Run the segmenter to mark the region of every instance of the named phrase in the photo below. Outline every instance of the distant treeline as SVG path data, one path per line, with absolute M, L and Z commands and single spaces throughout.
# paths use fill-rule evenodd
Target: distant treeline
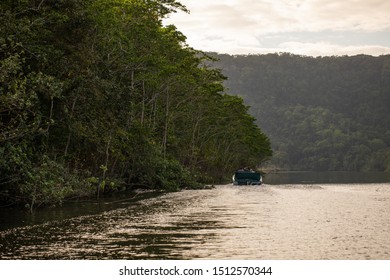
M 390 171 L 390 55 L 375 57 L 365 55 L 332 57 L 307 57 L 284 53 L 279 54 L 236 56 L 214 54 L 220 61 L 216 64 L 228 78 L 225 84 L 231 93 L 243 97 L 246 103 L 251 106 L 251 111 L 257 119 L 257 123 L 270 138 L 274 154 L 271 164 L 276 168 L 292 170 L 324 170 L 367 171 Z
M 2 0 L 0 6 L 0 201 L 4 204 L 22 203 L 31 208 L 44 204 L 58 204 L 66 199 L 132 187 L 142 187 L 171 190 L 224 180 L 235 169 L 244 165 L 256 166 L 271 156 L 270 142 L 257 126 L 240 97 L 224 94 L 223 74 L 205 65 L 212 58 L 186 45 L 185 36 L 173 26 L 164 26 L 162 20 L 173 11 L 187 9 L 174 0 Z

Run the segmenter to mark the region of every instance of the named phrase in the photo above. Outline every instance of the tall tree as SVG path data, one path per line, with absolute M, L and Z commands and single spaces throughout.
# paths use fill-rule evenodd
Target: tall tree
M 172 190 L 195 185 L 200 181 L 217 181 L 227 176 L 237 164 L 257 164 L 271 155 L 268 138 L 257 127 L 242 100 L 225 94 L 221 72 L 206 66 L 211 57 L 186 45 L 185 36 L 172 25 L 164 26 L 162 22 L 165 17 L 178 9 L 186 11 L 184 6 L 173 0 L 39 0 L 1 1 L 0 106 L 0 199 L 9 202 L 24 203 L 32 209 L 42 204 L 60 204 L 65 198 L 102 193 L 120 188 L 144 186 Z

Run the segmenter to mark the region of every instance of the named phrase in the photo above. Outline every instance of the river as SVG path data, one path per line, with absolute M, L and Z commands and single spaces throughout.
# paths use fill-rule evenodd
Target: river
M 271 174 L 262 186 L 246 186 L 220 185 L 210 190 L 186 190 L 174 193 L 146 195 L 142 199 L 107 201 L 100 205 L 99 211 L 83 211 L 84 215 L 62 214 L 56 219 L 53 217 L 17 226 L 0 229 L 0 259 L 212 259 L 292 259 L 297 260 L 316 259 L 390 259 L 390 184 L 386 178 L 375 183 L 321 182 L 313 177 L 299 182 L 283 182 L 286 178 L 272 178 Z

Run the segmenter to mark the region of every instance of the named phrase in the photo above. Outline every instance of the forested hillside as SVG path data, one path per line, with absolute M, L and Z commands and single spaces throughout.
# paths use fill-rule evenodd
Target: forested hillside
M 195 187 L 198 183 L 217 182 L 222 180 L 238 167 L 245 165 L 255 166 L 271 156 L 269 139 L 256 125 L 241 98 L 225 94 L 221 72 L 205 66 L 210 57 L 186 45 L 185 37 L 173 26 L 163 26 L 162 21 L 168 14 L 186 8 L 174 0 L 1 0 L 0 9 L 0 200 L 4 205 L 21 203 L 31 208 L 44 204 L 58 204 L 66 199 L 132 187 L 142 187 L 175 190 L 185 187 Z
M 230 93 L 242 96 L 247 104 L 251 106 L 251 111 L 257 119 L 257 123 L 270 138 L 274 152 L 271 163 L 277 168 L 292 170 L 336 170 L 371 171 L 390 171 L 390 55 L 375 57 L 365 55 L 336 57 L 307 57 L 288 54 L 279 54 L 236 56 L 213 54 L 221 60 L 216 64 L 228 78 L 225 85 L 229 88 Z

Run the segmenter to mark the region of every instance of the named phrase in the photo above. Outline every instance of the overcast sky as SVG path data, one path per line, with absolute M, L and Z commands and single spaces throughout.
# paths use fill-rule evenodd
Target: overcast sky
M 166 22 L 174 24 L 187 38 L 187 43 L 192 47 L 199 50 L 233 54 L 248 54 L 286 52 L 297 54 L 313 56 L 344 55 L 366 54 L 375 55 L 390 54 L 390 0 L 178 0 L 190 10 L 190 14 L 180 12 L 172 15 Z

